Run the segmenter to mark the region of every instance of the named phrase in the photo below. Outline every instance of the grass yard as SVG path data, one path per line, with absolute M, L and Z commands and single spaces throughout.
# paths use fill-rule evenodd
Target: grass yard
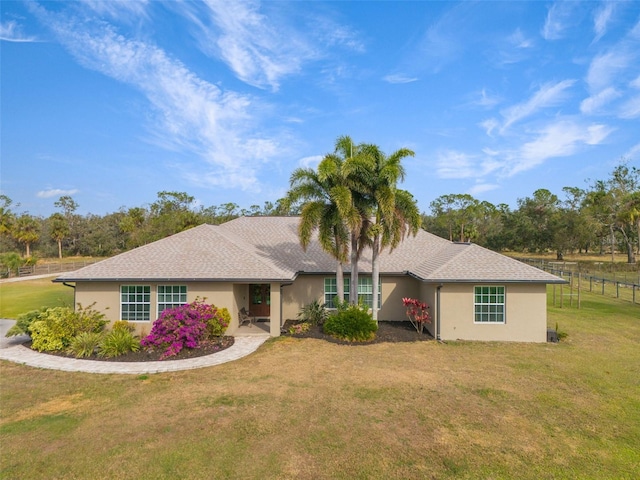
M 60 283 L 52 283 L 53 277 L 30 280 L 11 282 L 4 282 L 0 283 L 0 318 L 6 318 L 15 319 L 19 314 L 38 309 L 42 307 L 73 306 L 74 298 L 73 289 L 65 286 Z
M 185 372 L 144 376 L 98 375 L 41 370 L 5 362 L 0 362 L 0 461 L 2 478 L 39 479 L 175 479 L 226 478 L 303 479 L 637 479 L 640 475 L 640 307 L 585 293 L 581 310 L 550 307 L 549 324 L 569 334 L 561 344 L 519 344 L 475 342 L 383 344 L 356 347 L 335 345 L 320 340 L 283 338 L 271 340 L 254 354 L 239 361 L 215 367 Z

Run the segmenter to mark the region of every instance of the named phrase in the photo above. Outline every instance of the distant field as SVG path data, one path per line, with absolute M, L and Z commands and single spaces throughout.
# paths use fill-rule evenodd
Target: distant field
M 14 282 L 4 282 L 0 283 L 0 318 L 11 318 L 15 319 L 19 314 L 32 310 L 38 309 L 44 306 L 48 307 L 63 306 L 73 306 L 74 298 L 73 289 L 52 281 L 54 277 Z
M 250 356 L 232 363 L 188 372 L 136 376 L 87 374 L 42 370 L 0 361 L 0 448 L 1 479 L 73 478 L 164 479 L 180 478 L 269 479 L 638 479 L 640 471 L 640 307 L 584 293 L 581 310 L 549 307 L 548 324 L 569 335 L 559 345 L 488 342 L 426 342 L 345 346 L 314 339 L 274 338 Z

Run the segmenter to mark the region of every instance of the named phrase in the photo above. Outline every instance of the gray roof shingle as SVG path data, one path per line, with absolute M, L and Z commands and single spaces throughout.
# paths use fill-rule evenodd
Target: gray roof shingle
M 300 273 L 329 273 L 335 271 L 336 261 L 321 249 L 319 242 L 313 240 L 305 252 L 299 244 L 297 229 L 299 221 L 298 217 L 241 217 L 218 226 L 201 225 L 58 277 L 55 281 L 125 281 L 148 280 L 167 281 L 171 280 L 220 281 L 291 281 Z M 422 230 L 414 237 L 408 237 L 392 252 L 385 250 L 380 257 L 381 274 L 406 273 L 425 281 L 456 281 L 460 282 L 483 281 L 558 283 L 561 279 L 518 261 L 473 244 L 455 244 Z M 371 253 L 365 251 L 359 263 L 359 270 L 365 273 L 371 273 Z M 345 264 L 345 273 L 350 269 Z

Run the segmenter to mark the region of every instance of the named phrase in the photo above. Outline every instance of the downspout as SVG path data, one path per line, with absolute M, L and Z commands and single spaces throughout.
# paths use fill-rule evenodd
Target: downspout
M 74 310 L 75 312 L 75 307 L 77 303 L 76 300 L 76 285 L 73 285 L 66 282 L 62 282 L 64 286 L 72 288 L 74 290 L 73 295 L 74 293 L 74 300 L 73 304 L 74 306 Z
M 440 295 L 443 284 L 439 284 L 437 287 L 436 304 L 436 339 L 437 341 L 441 341 L 440 330 L 440 305 L 441 297 Z

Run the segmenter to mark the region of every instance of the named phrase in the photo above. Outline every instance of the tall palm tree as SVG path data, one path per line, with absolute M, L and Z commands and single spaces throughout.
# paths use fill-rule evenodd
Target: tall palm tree
M 372 307 L 373 319 L 377 321 L 379 288 L 379 255 L 382 250 L 388 247 L 391 251 L 398 246 L 408 232 L 414 236 L 418 231 L 421 224 L 421 216 L 414 198 L 408 191 L 397 189 L 397 182 L 404 180 L 405 172 L 401 162 L 403 158 L 414 155 L 414 151 L 404 148 L 400 149 L 387 156 L 375 145 L 363 145 L 362 151 L 367 169 L 363 171 L 361 178 L 366 182 L 366 196 L 369 200 L 370 214 L 374 221 L 368 228 L 372 251 L 372 278 L 373 296 Z
M 370 216 L 369 201 L 367 197 L 367 174 L 368 170 L 364 148 L 364 144 L 354 144 L 350 136 L 340 136 L 336 141 L 334 154 L 332 158 L 341 165 L 339 176 L 341 184 L 339 195 L 336 195 L 341 214 L 350 232 L 350 258 L 351 270 L 350 283 L 351 287 L 350 303 L 358 304 L 358 279 L 359 275 L 358 262 L 364 248 L 369 245 L 368 231 L 370 226 Z
M 35 218 L 27 214 L 22 214 L 15 222 L 12 236 L 20 243 L 25 244 L 26 252 L 26 257 L 31 257 L 30 249 L 30 245 L 38 241 L 40 237 L 40 226 Z
M 298 228 L 298 233 L 302 247 L 306 251 L 313 233 L 317 228 L 319 241 L 323 249 L 337 260 L 336 277 L 337 295 L 340 302 L 344 302 L 344 281 L 343 264 L 347 261 L 349 244 L 349 232 L 341 213 L 340 203 L 349 202 L 344 197 L 344 190 L 340 183 L 341 162 L 338 157 L 327 155 L 320 165 L 317 172 L 310 168 L 300 168 L 295 170 L 290 177 L 290 183 L 291 187 L 285 199 L 288 206 L 302 201 L 301 218 Z

